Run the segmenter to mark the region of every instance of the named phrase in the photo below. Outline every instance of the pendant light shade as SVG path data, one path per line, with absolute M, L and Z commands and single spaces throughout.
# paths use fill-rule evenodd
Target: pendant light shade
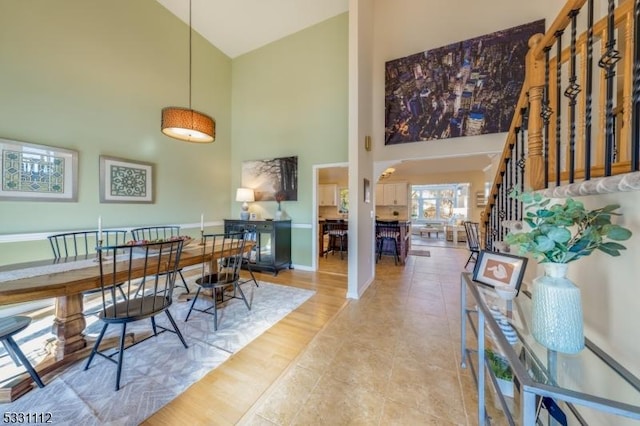
M 191 103 L 192 91 L 191 87 L 192 73 L 192 38 L 191 15 L 191 0 L 189 2 L 189 108 L 175 107 L 167 107 L 162 109 L 162 114 L 161 127 L 162 133 L 170 137 L 184 141 L 198 143 L 209 143 L 215 141 L 215 121 L 209 116 L 200 112 L 196 111 L 191 108 Z
M 167 107 L 162 109 L 162 132 L 166 135 L 180 140 L 197 143 L 208 143 L 215 141 L 215 123 L 213 119 L 207 115 L 191 109 L 178 107 Z

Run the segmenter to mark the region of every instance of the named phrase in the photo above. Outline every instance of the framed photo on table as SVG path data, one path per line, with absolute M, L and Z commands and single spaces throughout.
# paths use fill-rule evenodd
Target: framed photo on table
M 514 290 L 518 293 L 522 282 L 528 258 L 503 253 L 484 251 L 483 249 L 479 254 L 473 273 L 473 281 L 481 283 L 493 287 L 497 287 L 506 290 Z
M 100 156 L 99 174 L 100 192 L 100 203 L 154 203 L 153 184 L 153 165 L 149 163 L 105 156 Z
M 19 201 L 77 201 L 78 173 L 78 151 L 5 139 L 0 139 L 0 199 Z

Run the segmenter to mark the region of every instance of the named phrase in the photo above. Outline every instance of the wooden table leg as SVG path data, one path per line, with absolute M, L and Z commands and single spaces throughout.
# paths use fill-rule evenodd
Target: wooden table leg
M 83 312 L 83 294 L 75 294 L 56 298 L 54 323 L 52 327 L 53 334 L 58 338 L 53 345 L 52 352 L 56 360 L 61 360 L 67 355 L 78 351 L 88 346 L 83 333 L 86 326 L 86 321 Z

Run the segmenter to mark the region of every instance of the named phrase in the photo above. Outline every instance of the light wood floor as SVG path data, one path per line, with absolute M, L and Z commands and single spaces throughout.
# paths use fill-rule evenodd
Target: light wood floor
M 348 302 L 346 298 L 347 278 L 342 270 L 342 266 L 339 256 L 334 257 L 329 260 L 337 262 L 334 269 L 324 264 L 325 273 L 312 273 L 294 270 L 282 271 L 276 276 L 266 273 L 256 273 L 257 279 L 316 291 L 315 295 L 301 306 L 187 390 L 177 398 L 145 421 L 145 425 L 213 424 L 236 424 L 301 353 L 316 335 Z
M 344 269 L 346 261 L 330 255 L 322 266 L 322 272 L 282 271 L 276 278 L 269 274 L 259 274 L 261 280 L 315 290 L 316 295 L 143 423 L 147 425 L 206 424 L 291 425 L 386 424 L 475 424 L 475 393 L 469 372 L 459 369 L 459 277 L 468 254 L 465 250 L 429 246 L 431 257 L 409 256 L 406 266 L 395 266 L 392 258 L 384 258 L 376 267 L 376 280 L 360 300 L 345 300 L 347 281 Z

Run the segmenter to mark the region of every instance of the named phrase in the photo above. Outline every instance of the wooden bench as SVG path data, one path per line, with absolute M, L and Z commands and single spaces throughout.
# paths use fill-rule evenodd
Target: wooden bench
M 423 237 L 425 233 L 427 234 L 428 238 L 431 238 L 431 233 L 436 233 L 436 239 L 440 238 L 439 237 L 439 233 L 444 231 L 443 227 L 439 226 L 435 226 L 431 225 L 432 226 L 426 226 L 419 228 L 419 231 L 420 237 Z

